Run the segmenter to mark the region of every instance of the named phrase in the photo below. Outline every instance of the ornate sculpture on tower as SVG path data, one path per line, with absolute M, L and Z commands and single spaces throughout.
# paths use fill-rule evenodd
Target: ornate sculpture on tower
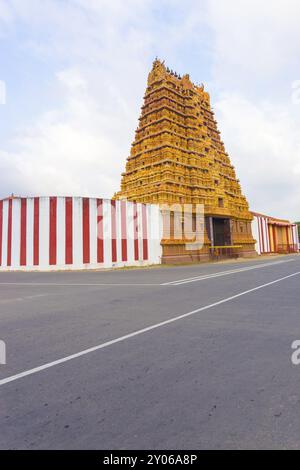
M 186 254 L 183 240 L 163 240 L 164 261 L 170 261 L 190 259 L 208 259 L 212 247 L 239 246 L 240 254 L 254 254 L 254 241 L 251 232 L 251 222 L 252 218 L 247 201 L 241 190 L 240 184 L 220 136 L 210 103 L 210 98 L 203 85 L 199 86 L 192 83 L 188 74 L 181 76 L 168 69 L 162 61 L 156 59 L 148 77 L 147 87 L 136 133 L 126 165 L 126 171 L 122 174 L 121 191 L 115 194 L 115 198 L 147 203 L 168 204 L 191 204 L 193 208 L 198 204 L 204 204 L 205 220 L 205 246 L 198 252 Z

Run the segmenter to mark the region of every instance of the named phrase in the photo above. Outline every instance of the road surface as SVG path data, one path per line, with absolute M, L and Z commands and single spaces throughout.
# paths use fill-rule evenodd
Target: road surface
M 300 338 L 300 256 L 294 255 L 228 263 L 97 272 L 22 273 L 0 273 L 0 339 L 6 342 L 6 365 L 0 365 L 0 449 L 181 449 L 300 448 L 300 367 L 291 364 L 292 342 Z

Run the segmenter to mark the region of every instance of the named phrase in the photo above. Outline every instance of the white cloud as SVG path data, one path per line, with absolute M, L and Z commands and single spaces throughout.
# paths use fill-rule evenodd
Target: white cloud
M 5 0 L 0 0 L 0 20 L 6 22 L 10 21 L 12 18 L 11 10 L 10 9 Z
M 179 8 L 180 14 L 169 23 L 155 17 L 155 2 L 134 0 L 123 1 L 119 0 L 74 0 L 70 2 L 50 0 L 10 0 L 12 14 L 11 24 L 23 31 L 21 47 L 25 54 L 34 56 L 44 62 L 55 62 L 58 69 L 55 78 L 49 77 L 57 97 L 61 95 L 61 103 L 55 107 L 50 106 L 42 115 L 31 117 L 22 129 L 15 130 L 15 139 L 0 151 L 0 168 L 5 179 L 1 185 L 2 197 L 11 192 L 31 194 L 85 194 L 109 197 L 120 188 L 120 175 L 123 170 L 137 124 L 149 66 L 155 55 L 154 50 L 171 51 L 188 33 L 200 23 L 194 19 L 191 11 L 183 17 L 184 9 L 179 1 L 166 2 L 166 11 L 171 11 L 170 4 Z
M 0 0 L 0 34 L 15 37 L 12 31 L 22 30 L 22 42 L 18 44 L 27 59 L 33 57 L 41 64 L 53 64 L 53 76 L 48 77 L 56 98 L 61 97 L 60 104 L 49 103 L 41 115 L 29 116 L 22 129 L 15 129 L 15 139 L 0 146 L 0 174 L 5 176 L 1 183 L 1 197 L 13 191 L 24 194 L 85 194 L 109 197 L 119 188 L 120 179 L 134 134 L 144 91 L 147 73 L 152 59 L 157 54 L 182 73 L 189 72 L 195 81 L 202 82 L 204 71 L 209 78 L 213 104 L 216 108 L 221 133 L 252 209 L 284 217 L 299 218 L 299 145 L 300 107 L 292 103 L 292 83 L 299 79 L 298 52 L 300 44 L 300 30 L 298 26 L 300 7 L 298 0 L 278 0 L 262 3 L 258 0 L 209 0 L 201 2 L 194 0 L 164 0 L 160 2 L 152 0 L 71 0 Z M 202 62 L 197 62 L 198 56 L 207 60 L 205 67 L 212 67 L 210 76 L 203 68 Z M 190 62 L 191 56 L 193 61 L 193 71 Z
M 292 117 L 288 111 L 279 106 L 262 103 L 254 104 L 238 94 L 225 94 L 216 105 L 216 114 L 219 121 L 223 136 L 232 159 L 233 164 L 236 164 L 243 189 L 251 203 L 252 210 L 265 213 L 280 217 L 298 218 L 299 214 L 300 189 L 299 185 L 300 175 L 300 138 L 298 130 L 298 122 Z
M 24 128 L 16 137 L 13 143 L 14 150 L 8 152 L 0 150 L 0 170 L 2 175 L 6 175 L 6 180 L 4 186 L 14 188 L 27 194 L 69 194 L 99 196 L 111 196 L 116 182 L 119 178 L 121 167 L 120 155 L 122 151 L 122 118 L 125 114 L 119 113 L 117 117 L 103 115 L 89 92 L 87 83 L 77 70 L 69 69 L 59 73 L 58 78 L 65 90 L 65 101 L 61 109 L 50 111 L 39 117 L 38 122 L 32 127 Z M 114 133 L 120 136 L 117 140 L 112 137 Z
M 262 2 L 258 0 L 227 0 L 223 3 L 216 0 L 209 0 L 209 19 L 214 35 L 214 47 L 215 57 L 214 64 L 216 77 L 228 86 L 232 83 L 240 88 L 244 86 L 251 86 L 251 82 L 258 86 L 260 81 L 269 81 L 269 88 L 272 89 L 279 79 L 294 71 L 299 71 L 298 64 L 298 54 L 300 43 L 300 32 L 299 27 L 300 5 L 299 0 L 272 0 L 272 2 Z
M 295 104 L 292 85 L 300 76 L 298 53 L 300 45 L 300 32 L 298 19 L 300 14 L 300 3 L 296 0 L 275 0 L 270 3 L 257 0 L 229 0 L 225 2 L 210 0 L 209 5 L 209 20 L 213 33 L 214 55 L 213 84 L 219 95 L 215 103 L 222 137 L 235 165 L 245 193 L 253 210 L 293 219 L 300 219 L 300 192 L 299 188 L 300 136 L 298 130 L 300 126 L 300 106 Z
M 15 130 L 15 137 L 6 148 L 0 149 L 0 173 L 6 177 L 1 186 L 1 195 L 5 196 L 12 191 L 27 194 L 72 194 L 110 197 L 119 189 L 120 175 L 123 170 L 137 123 L 138 111 L 145 83 L 147 67 L 144 57 L 139 57 L 146 46 L 141 31 L 132 26 L 124 36 L 121 26 L 128 27 L 126 21 L 134 21 L 136 15 L 141 9 L 139 2 L 132 0 L 125 7 L 124 2 L 85 2 L 81 0 L 63 4 L 47 0 L 41 2 L 33 0 L 12 0 L 15 17 L 10 19 L 27 30 L 30 25 L 30 34 L 21 47 L 46 61 L 55 59 L 63 64 L 69 61 L 72 65 L 57 72 L 55 77 L 49 77 L 57 97 L 61 96 L 61 102 L 55 107 L 51 106 L 41 115 L 30 118 L 23 128 Z

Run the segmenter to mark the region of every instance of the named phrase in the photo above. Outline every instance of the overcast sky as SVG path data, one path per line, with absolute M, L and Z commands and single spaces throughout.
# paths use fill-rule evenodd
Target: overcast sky
M 300 219 L 300 71 L 299 59 L 300 43 L 300 0 L 128 0 L 127 0 L 0 0 L 0 78 L 6 85 L 6 104 L 0 104 L 0 198 L 13 193 L 17 195 L 82 195 L 110 197 L 120 186 L 120 174 L 124 168 L 137 125 L 148 73 L 155 55 L 164 60 L 169 67 L 181 74 L 189 73 L 193 82 L 202 83 L 209 92 L 222 137 L 252 210 L 290 219 Z

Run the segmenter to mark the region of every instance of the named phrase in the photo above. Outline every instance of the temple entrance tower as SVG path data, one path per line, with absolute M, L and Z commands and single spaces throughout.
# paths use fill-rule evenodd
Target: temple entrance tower
M 224 147 L 210 103 L 210 98 L 204 87 L 193 84 L 188 75 L 181 76 L 167 68 L 164 63 L 156 59 L 148 77 L 147 87 L 136 133 L 126 165 L 126 171 L 122 174 L 121 189 L 114 197 L 118 199 L 126 199 L 146 203 L 169 204 L 191 204 L 195 213 L 197 204 L 204 204 L 205 220 L 205 230 L 204 245 L 201 250 L 185 251 L 185 240 L 163 239 L 163 262 L 175 262 L 208 259 L 213 246 L 220 243 L 239 247 L 240 255 L 254 255 L 254 241 L 251 232 L 251 223 L 252 217 L 245 197 L 242 193 L 239 181 L 236 176 L 234 168 Z

